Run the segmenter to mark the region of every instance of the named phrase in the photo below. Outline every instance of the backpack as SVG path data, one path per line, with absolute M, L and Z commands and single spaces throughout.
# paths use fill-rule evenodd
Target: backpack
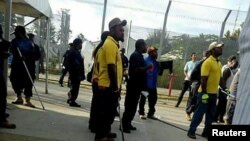
M 91 83 L 93 72 L 94 65 L 92 65 L 91 69 L 87 74 L 87 81 Z
M 191 73 L 190 77 L 190 81 L 192 82 L 196 81 L 200 82 L 201 76 L 201 69 L 202 63 L 205 61 L 203 60 L 201 61 L 199 61 L 196 65 Z

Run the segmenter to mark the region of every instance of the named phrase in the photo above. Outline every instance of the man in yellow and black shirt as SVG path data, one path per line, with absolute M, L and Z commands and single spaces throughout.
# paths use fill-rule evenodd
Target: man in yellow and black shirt
M 119 50 L 119 41 L 124 41 L 124 30 L 123 26 L 127 24 L 126 20 L 121 21 L 119 18 L 113 18 L 109 23 L 109 27 L 110 33 L 103 45 L 98 51 L 96 58 L 96 62 L 98 66 L 96 66 L 94 72 L 97 72 L 96 77 L 98 84 L 98 93 L 96 98 L 98 103 L 97 108 L 97 118 L 96 133 L 95 140 L 97 141 L 101 140 L 110 141 L 117 135 L 115 133 L 111 133 L 111 125 L 113 122 L 115 117 L 118 100 L 120 94 L 122 78 L 123 73 L 122 62 L 121 56 Z
M 212 123 L 214 115 L 215 115 L 217 98 L 218 88 L 219 84 L 222 88 L 225 88 L 225 85 L 221 78 L 222 77 L 221 70 L 222 66 L 220 60 L 219 62 L 218 57 L 222 55 L 222 48 L 224 44 L 216 42 L 212 42 L 209 46 L 208 50 L 211 54 L 210 57 L 205 60 L 202 65 L 201 70 L 201 84 L 198 91 L 199 92 L 197 100 L 197 108 L 193 116 L 187 136 L 194 139 L 196 138 L 195 133 L 196 130 L 198 126 L 201 122 L 204 114 L 206 114 L 205 125 L 205 126 L 202 133 L 203 138 L 208 136 L 208 128 Z

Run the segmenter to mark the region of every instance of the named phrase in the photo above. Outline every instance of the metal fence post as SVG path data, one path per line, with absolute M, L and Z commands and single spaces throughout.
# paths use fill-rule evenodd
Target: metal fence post
M 172 1 L 173 0 L 169 0 L 168 7 L 167 7 L 165 15 L 164 20 L 163 26 L 162 33 L 160 40 L 160 45 L 158 53 L 159 55 L 158 57 L 159 59 L 162 54 L 163 45 L 163 41 L 165 37 L 166 23 L 167 25 L 167 19 L 169 11 Z
M 228 18 L 232 11 L 233 10 L 229 10 L 223 22 L 222 23 L 220 34 L 218 41 L 218 42 L 222 42 L 222 40 L 224 32 L 226 22 Z

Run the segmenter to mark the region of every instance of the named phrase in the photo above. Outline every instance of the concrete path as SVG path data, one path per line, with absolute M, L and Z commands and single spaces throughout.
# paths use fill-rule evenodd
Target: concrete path
M 17 127 L 15 130 L 5 129 L 0 129 L 0 141 L 94 141 L 94 135 L 88 129 L 89 112 L 91 99 L 91 89 L 81 88 L 77 102 L 83 106 L 80 108 L 70 108 L 66 102 L 68 89 L 67 87 L 60 87 L 56 84 L 49 84 L 49 94 L 44 94 L 44 89 L 45 85 L 44 82 L 36 82 L 36 86 L 46 109 L 47 110 L 43 111 L 36 95 L 34 92 L 33 103 L 38 107 L 34 109 L 21 105 L 8 104 L 8 109 L 7 111 L 10 115 L 9 121 L 16 123 Z M 190 122 L 185 119 L 185 114 L 184 109 L 186 102 L 183 102 L 179 109 L 174 107 L 176 100 L 159 99 L 157 105 L 157 115 L 161 116 L 160 121 L 146 119 L 148 120 L 142 120 L 138 118 L 138 113 L 136 116 L 133 123 L 138 129 L 130 134 L 125 134 L 125 140 L 128 141 L 192 141 L 186 135 Z M 120 131 L 118 128 L 120 124 L 117 117 L 113 125 L 112 131 L 118 134 L 116 141 L 122 141 Z M 8 93 L 8 103 L 11 103 L 15 98 L 14 92 L 9 84 Z M 207 139 L 197 136 L 197 141 L 204 141 Z M 202 123 L 197 132 L 200 135 L 203 123 Z M 121 109 L 123 111 L 123 104 L 124 96 L 122 96 Z

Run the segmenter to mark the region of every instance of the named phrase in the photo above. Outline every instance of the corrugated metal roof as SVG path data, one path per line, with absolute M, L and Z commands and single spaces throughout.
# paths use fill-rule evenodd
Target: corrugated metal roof
M 48 0 L 12 0 L 12 12 L 16 14 L 19 14 L 24 16 L 37 17 L 45 16 L 46 17 L 52 17 L 52 11 L 49 3 Z M 5 0 L 0 0 L 0 11 L 4 12 L 6 8 L 5 5 Z

